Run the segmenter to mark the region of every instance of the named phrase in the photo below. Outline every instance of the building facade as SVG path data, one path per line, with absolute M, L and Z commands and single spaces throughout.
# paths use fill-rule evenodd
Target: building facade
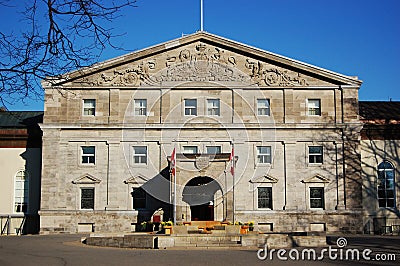
M 150 220 L 154 212 L 163 213 L 163 220 L 176 219 L 176 223 L 197 220 L 253 221 L 261 232 L 314 231 L 341 232 L 363 232 L 362 185 L 360 154 L 360 134 L 362 126 L 358 114 L 358 91 L 362 83 L 358 78 L 343 75 L 204 32 L 193 34 L 66 74 L 62 78 L 43 84 L 45 91 L 45 111 L 43 125 L 43 163 L 40 217 L 42 233 L 57 232 L 129 232 L 140 222 Z
M 39 218 L 38 213 L 40 202 L 41 155 L 41 144 L 42 134 L 38 124 L 42 122 L 43 112 L 11 112 L 4 110 L 0 110 L 0 167 L 1 171 L 0 180 L 0 224 L 1 234 L 39 233 Z
M 362 167 L 361 172 L 363 179 L 363 204 L 364 216 L 363 221 L 365 233 L 384 234 L 392 233 L 400 234 L 400 215 L 399 211 L 400 193 L 399 179 L 400 129 L 400 102 L 359 102 L 360 110 L 360 118 L 363 123 L 363 128 L 361 132 L 361 157 Z

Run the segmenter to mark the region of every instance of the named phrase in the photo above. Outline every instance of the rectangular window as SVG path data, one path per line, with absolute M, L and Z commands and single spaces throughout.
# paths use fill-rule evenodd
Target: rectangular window
M 147 100 L 145 99 L 135 99 L 134 102 L 134 115 L 137 116 L 146 116 L 147 114 Z
M 307 103 L 308 109 L 308 115 L 313 116 L 320 116 L 321 114 L 321 110 L 320 99 L 308 99 L 308 105 Z
M 310 208 L 320 208 L 324 209 L 324 188 L 320 187 L 310 187 Z
M 319 163 L 319 164 L 323 163 L 323 147 L 321 146 L 310 146 L 308 147 L 309 163 Z
M 207 114 L 211 116 L 219 116 L 220 114 L 220 100 L 218 99 L 207 99 Z
M 133 188 L 133 190 L 131 194 L 132 195 L 133 205 L 133 209 L 142 209 L 146 208 L 146 193 L 144 189 L 140 188 Z
M 185 99 L 184 102 L 185 106 L 184 104 L 185 111 L 184 109 L 185 115 L 190 116 L 196 116 L 197 114 L 197 100 L 195 99 Z
M 94 188 L 82 188 L 81 191 L 81 209 L 94 209 Z
M 206 148 L 207 154 L 220 154 L 221 152 L 221 146 L 207 146 Z
M 96 100 L 94 99 L 84 99 L 83 102 L 83 115 L 86 116 L 95 116 L 96 102 Z
M 270 100 L 268 99 L 257 99 L 257 114 L 260 116 L 270 116 Z
M 197 154 L 198 152 L 198 147 L 196 146 L 183 146 L 183 153 L 186 154 Z
M 272 209 L 272 188 L 270 187 L 258 187 L 258 208 L 263 208 Z
M 133 154 L 134 152 L 133 159 L 134 164 L 147 164 L 147 147 L 145 146 L 134 146 L 133 149 Z
M 269 146 L 258 146 L 257 149 L 257 162 L 261 164 L 267 164 L 271 163 L 271 147 Z
M 82 160 L 81 163 L 84 164 L 95 164 L 95 146 L 82 146 L 81 149 L 81 156 Z

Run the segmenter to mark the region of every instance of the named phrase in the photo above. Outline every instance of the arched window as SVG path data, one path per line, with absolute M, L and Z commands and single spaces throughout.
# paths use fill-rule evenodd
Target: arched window
M 28 174 L 25 170 L 21 170 L 19 171 L 18 171 L 15 177 L 14 196 L 14 212 L 17 213 L 24 212 L 24 213 L 28 211 L 29 195 L 29 179 Z
M 379 207 L 395 207 L 395 182 L 394 169 L 393 165 L 389 162 L 388 161 L 384 161 L 378 165 L 378 187 L 377 185 L 378 193 L 378 197 Z

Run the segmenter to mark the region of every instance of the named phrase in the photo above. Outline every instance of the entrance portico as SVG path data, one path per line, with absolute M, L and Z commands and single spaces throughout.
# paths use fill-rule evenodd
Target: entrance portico
M 223 207 L 224 199 L 220 197 L 221 198 L 215 198 L 222 195 L 222 190 L 218 182 L 211 178 L 206 176 L 200 176 L 192 179 L 185 186 L 183 191 L 182 200 L 190 206 L 190 215 L 192 221 L 210 221 L 214 220 L 215 214 L 223 213 Z M 219 212 L 215 209 L 218 208 Z M 214 204 L 218 202 L 218 205 Z
M 214 221 L 233 220 L 233 179 L 231 174 L 228 170 L 230 161 L 230 153 L 221 153 L 219 154 L 177 154 L 176 157 L 176 217 L 177 223 L 193 221 Z M 171 198 L 173 199 L 175 180 L 172 180 Z

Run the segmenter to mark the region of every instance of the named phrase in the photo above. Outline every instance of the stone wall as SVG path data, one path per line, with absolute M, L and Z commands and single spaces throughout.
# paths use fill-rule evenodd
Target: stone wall
M 124 58 L 124 62 L 111 60 L 100 67 L 72 73 L 56 84 L 45 84 L 46 97 L 44 123 L 41 220 L 42 231 L 55 231 L 76 232 L 77 224 L 94 222 L 96 230 L 129 230 L 132 220 L 148 220 L 153 212 L 163 208 L 165 220 L 172 219 L 173 185 L 169 170 L 169 158 L 174 148 L 181 156 L 185 146 L 198 146 L 198 153 L 191 160 L 177 159 L 177 222 L 190 221 L 190 206 L 184 202 L 182 193 L 187 183 L 197 177 L 209 177 L 218 182 L 220 188 L 215 194 L 214 203 L 214 215 L 215 219 L 247 222 L 252 219 L 257 223 L 267 223 L 272 216 L 275 231 L 308 230 L 313 219 L 326 224 L 326 231 L 345 231 L 358 232 L 362 221 L 358 211 L 361 205 L 361 177 L 359 173 L 358 87 L 362 84 L 356 79 L 338 74 L 203 33 L 199 33 L 166 45 L 156 46 Z M 222 160 L 211 159 L 205 167 L 197 167 L 197 161 L 205 152 L 207 146 L 219 146 L 226 158 Z M 258 207 L 257 187 L 272 187 L 273 207 L 268 209 Z M 81 188 L 95 188 L 94 210 L 81 210 Z M 131 192 L 138 187 L 146 188 L 146 208 L 134 211 Z M 310 187 L 324 188 L 324 204 L 322 208 L 310 208 Z M 95 164 L 85 166 L 81 162 L 81 146 L 95 146 Z M 323 146 L 323 163 L 309 163 L 308 146 Z M 133 162 L 133 146 L 146 146 L 148 162 L 138 165 Z M 271 163 L 257 163 L 257 146 L 271 146 Z M 85 99 L 96 99 L 95 116 L 83 116 L 83 103 Z M 258 115 L 257 99 L 270 99 L 270 116 Z M 146 116 L 134 115 L 134 101 L 138 99 L 147 99 Z M 220 99 L 220 115 L 207 115 L 208 99 Z M 197 116 L 185 115 L 185 99 L 197 99 Z M 320 99 L 320 115 L 309 115 L 309 99 Z M 229 156 L 233 146 L 235 154 L 235 176 L 231 175 Z M 107 226 L 106 218 L 116 220 Z M 286 219 L 293 222 L 289 227 Z

